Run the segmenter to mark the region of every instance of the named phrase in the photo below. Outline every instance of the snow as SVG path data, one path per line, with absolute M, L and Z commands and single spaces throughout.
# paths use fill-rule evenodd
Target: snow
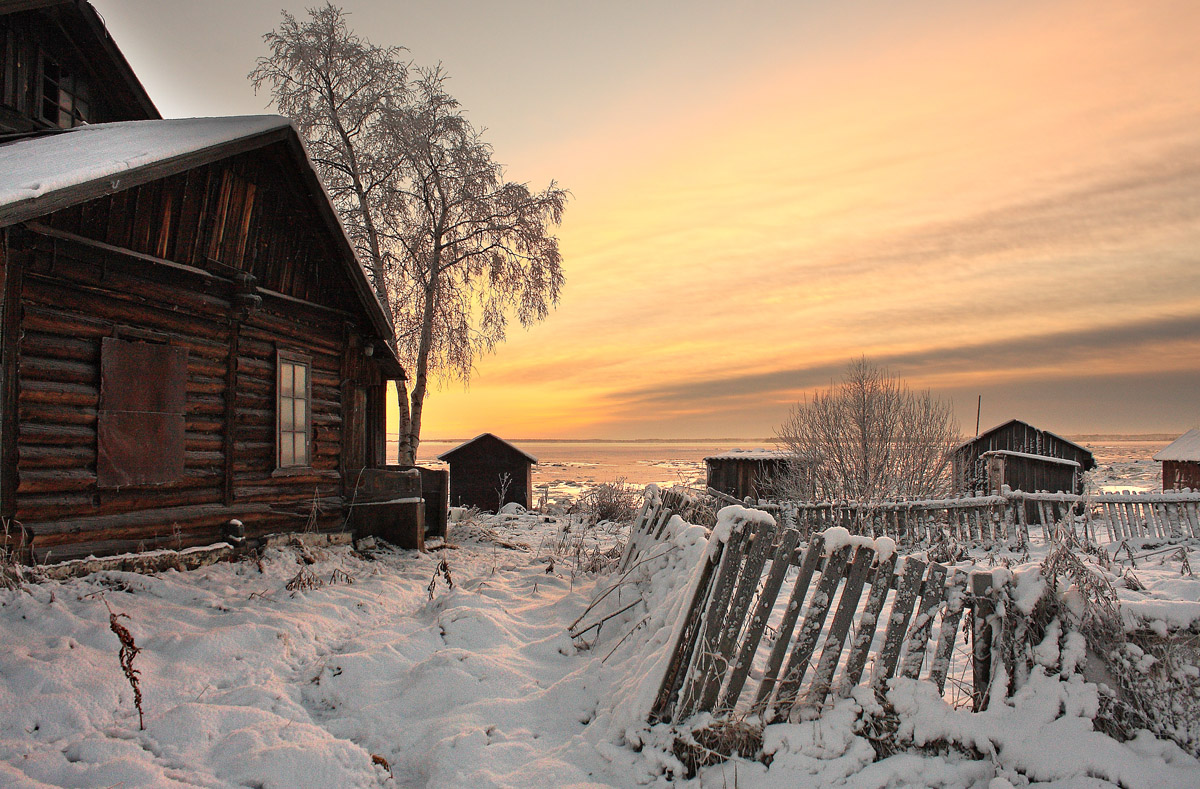
M 1195 462 L 1200 461 L 1200 428 L 1192 428 L 1152 457 L 1157 461 L 1190 461 Z
M 119 189 L 122 175 L 132 170 L 258 134 L 290 126 L 290 121 L 280 116 L 256 116 L 135 121 L 91 125 L 18 140 L 0 145 L 0 206 L 43 197 L 73 186 L 108 179 L 113 190 Z
M 0 591 L 0 785 L 13 787 L 346 786 L 532 787 L 537 786 L 779 787 L 796 785 L 998 787 L 1040 781 L 1062 786 L 1184 787 L 1200 785 L 1200 763 L 1172 744 L 1143 735 L 1123 745 L 1094 730 L 1097 685 L 1047 675 L 1040 667 L 1083 660 L 1082 638 L 1056 639 L 1056 622 L 1033 654 L 1039 665 L 1018 695 L 978 715 L 948 704 L 929 683 L 894 679 L 887 698 L 899 714 L 900 736 L 913 747 L 880 760 L 857 724 L 879 701 L 863 687 L 809 721 L 769 725 L 763 734 L 770 765 L 738 759 L 707 768 L 688 782 L 670 748 L 675 728 L 645 723 L 700 575 L 704 555 L 738 523 L 757 523 L 763 513 L 737 506 L 722 509 L 713 536 L 677 517 L 627 574 L 589 571 L 589 561 L 618 550 L 628 528 L 524 511 L 483 517 L 459 511 L 444 547 L 427 554 L 341 546 L 309 548 L 312 565 L 293 547 L 268 548 L 260 559 L 150 575 L 110 571 Z M 1176 551 L 1137 560 L 1138 584 L 1121 584 L 1119 566 L 1112 571 L 1122 608 L 1175 627 L 1200 605 L 1200 580 L 1184 574 Z M 136 638 L 146 729 L 140 731 L 131 689 L 119 666 L 106 602 Z M 1028 563 L 992 571 L 996 580 L 1016 584 L 1018 607 L 1034 596 L 1037 556 Z M 319 589 L 289 592 L 286 585 L 302 568 L 324 583 Z M 567 629 L 583 615 L 578 629 L 605 620 L 574 639 Z M 826 541 L 858 544 L 853 536 L 826 532 Z M 436 569 L 445 557 L 453 586 Z M 895 551 L 880 538 L 876 550 Z
M 784 460 L 794 457 L 792 453 L 786 451 L 760 448 L 745 449 L 735 448 L 725 452 L 705 457 L 704 461 L 715 460 Z
M 1005 450 L 993 450 L 982 453 L 981 457 L 1001 456 L 1004 457 L 1017 457 L 1026 459 L 1030 459 L 1042 462 L 1065 465 L 1073 467 L 1080 467 L 1079 463 L 1072 460 L 1050 456 L 1021 452 Z

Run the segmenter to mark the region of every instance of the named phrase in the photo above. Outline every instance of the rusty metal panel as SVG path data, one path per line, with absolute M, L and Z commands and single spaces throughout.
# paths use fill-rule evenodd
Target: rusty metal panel
M 120 411 L 174 413 L 182 414 L 185 408 L 187 365 L 187 349 L 162 344 L 126 341 L 113 338 L 103 338 L 102 343 L 100 409 L 106 411 Z
M 102 342 L 100 407 L 97 422 L 97 486 L 103 488 L 167 483 L 181 478 L 184 474 L 187 349 L 160 344 L 104 338 Z

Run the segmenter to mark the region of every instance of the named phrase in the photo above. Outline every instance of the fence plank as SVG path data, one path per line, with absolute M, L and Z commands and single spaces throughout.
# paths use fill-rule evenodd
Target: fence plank
M 801 562 L 799 572 L 778 630 L 776 641 L 770 655 L 753 707 L 754 711 L 761 714 L 766 708 L 790 644 L 792 634 L 811 580 L 824 549 L 825 539 L 824 534 L 818 534 L 812 538 Z
M 932 628 L 934 618 L 944 598 L 947 569 L 940 564 L 930 563 L 917 615 L 910 630 L 906 644 L 904 658 L 901 668 L 901 676 L 913 679 L 917 678 L 924 658 L 926 647 Z
M 872 685 L 878 688 L 888 679 L 893 677 L 903 639 L 916 600 L 926 563 L 906 555 L 903 572 L 898 583 L 897 591 L 887 629 L 883 648 L 876 658 L 872 671 Z
M 705 678 L 699 694 L 699 710 L 710 710 L 714 707 L 723 681 L 733 664 L 733 653 L 742 630 L 767 557 L 774 543 L 775 525 L 765 519 L 755 524 L 755 528 L 746 536 L 747 546 L 736 589 L 718 627 L 719 636 L 716 644 L 715 653 L 719 659 L 714 665 L 717 670 L 710 672 Z
M 696 636 L 703 617 L 703 602 L 709 594 L 714 574 L 724 554 L 724 544 L 718 544 L 714 553 L 706 559 L 686 613 L 686 618 L 675 646 L 657 696 L 651 710 L 650 721 L 670 720 L 673 715 L 671 701 L 681 687 L 685 667 L 690 665 L 696 643 Z
M 805 698 L 805 705 L 821 706 L 829 693 L 851 624 L 854 618 L 867 576 L 876 554 L 873 547 L 859 546 L 854 555 L 839 602 L 838 608 L 826 638 L 811 687 Z
M 748 542 L 748 522 L 738 518 L 732 525 L 717 575 L 705 608 L 704 619 L 698 634 L 697 648 L 684 681 L 678 704 L 679 719 L 686 719 L 699 708 L 699 694 L 710 674 L 723 672 L 725 659 L 715 651 L 720 637 L 720 627 L 725 617 Z
M 940 693 L 944 693 L 946 680 L 948 673 L 958 629 L 966 601 L 965 589 L 967 576 L 962 570 L 955 570 L 946 588 L 946 606 L 943 612 L 935 655 L 930 667 L 929 677 L 936 685 Z
M 717 706 L 717 710 L 731 710 L 735 707 L 746 680 L 763 633 L 776 601 L 787 571 L 792 562 L 801 534 L 795 530 L 787 530 L 782 536 L 775 550 L 771 566 L 737 657 L 732 669 L 729 682 Z
M 866 605 L 856 625 L 852 639 L 846 667 L 838 691 L 839 696 L 846 697 L 858 683 L 866 664 L 871 644 L 878 626 L 878 619 L 890 590 L 898 555 L 894 553 L 885 560 L 877 563 L 871 582 L 871 591 Z
M 843 545 L 828 556 L 816 591 L 805 613 L 802 627 L 790 655 L 777 691 L 771 719 L 778 720 L 786 716 L 799 697 L 799 690 L 829 611 L 832 605 L 833 597 L 842 579 L 852 545 Z

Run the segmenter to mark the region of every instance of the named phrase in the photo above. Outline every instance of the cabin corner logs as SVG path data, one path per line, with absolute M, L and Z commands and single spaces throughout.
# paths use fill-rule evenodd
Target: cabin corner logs
M 385 382 L 403 374 L 355 289 L 352 270 L 332 262 L 345 255 L 305 198 L 313 193 L 296 175 L 284 141 L 156 177 L 124 190 L 79 191 L 77 202 L 0 229 L 4 297 L 0 325 L 0 514 L 33 541 L 28 557 L 41 562 L 143 549 L 188 547 L 220 541 L 230 520 L 239 519 L 251 536 L 279 530 L 344 528 L 348 504 L 390 503 L 420 524 L 421 477 L 396 473 L 375 484 L 375 503 L 354 489 L 363 468 L 384 471 Z M 281 362 L 302 366 L 304 390 L 292 418 L 304 421 L 303 429 L 288 433 L 280 424 Z M 291 468 L 280 462 L 281 435 L 293 436 Z

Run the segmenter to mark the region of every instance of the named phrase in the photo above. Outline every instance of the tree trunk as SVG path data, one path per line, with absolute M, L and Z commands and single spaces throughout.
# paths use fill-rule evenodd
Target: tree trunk
M 433 338 L 433 321 L 437 306 L 437 295 L 440 270 L 440 253 L 435 252 L 430 271 L 429 281 L 425 290 L 425 300 L 422 319 L 422 327 L 414 376 L 414 383 L 411 396 L 407 442 L 414 457 L 419 444 L 424 399 L 427 392 L 428 364 Z
M 396 383 L 399 412 L 399 423 L 397 427 L 398 437 L 398 464 L 408 466 L 415 465 L 416 446 L 411 442 L 410 430 L 411 416 L 406 381 L 399 379 Z

